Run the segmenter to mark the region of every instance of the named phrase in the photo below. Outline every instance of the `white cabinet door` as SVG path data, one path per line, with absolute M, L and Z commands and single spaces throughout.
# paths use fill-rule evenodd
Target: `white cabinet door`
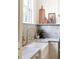
M 41 51 L 41 59 L 49 59 L 48 56 L 48 45 L 43 49 Z
M 49 45 L 49 59 L 58 59 L 58 42 L 50 42 Z

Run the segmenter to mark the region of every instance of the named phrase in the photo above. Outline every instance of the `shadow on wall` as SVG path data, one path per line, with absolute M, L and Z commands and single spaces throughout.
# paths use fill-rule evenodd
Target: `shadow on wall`
M 37 35 L 39 35 L 39 38 L 49 38 L 48 33 L 47 33 L 43 30 L 40 28 L 41 29 L 37 29 Z

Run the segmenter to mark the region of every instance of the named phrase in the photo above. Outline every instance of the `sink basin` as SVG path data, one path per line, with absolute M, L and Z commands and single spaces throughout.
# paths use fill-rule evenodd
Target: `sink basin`
M 34 53 L 36 53 L 40 50 L 32 47 L 25 47 L 22 52 L 22 59 L 31 59 L 32 56 L 36 54 Z
M 38 48 L 42 49 L 46 47 L 48 44 L 49 43 L 35 43 L 35 42 L 31 44 L 26 47 Z

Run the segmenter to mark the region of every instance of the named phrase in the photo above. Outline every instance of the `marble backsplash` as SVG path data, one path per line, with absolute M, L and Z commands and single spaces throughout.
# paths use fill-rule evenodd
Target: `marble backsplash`
M 38 29 L 40 30 L 41 34 L 39 35 L 43 35 L 39 38 L 59 38 L 60 36 L 60 25 L 38 25 Z
M 36 32 L 36 25 L 32 24 L 28 24 L 24 23 L 24 24 L 23 37 L 24 37 L 23 40 L 23 45 L 27 45 L 25 44 L 32 42 L 34 39 Z
M 40 37 L 41 38 L 59 38 L 60 36 L 60 25 L 40 25 L 32 24 L 28 24 L 24 23 L 23 32 L 23 37 L 22 42 L 23 46 L 26 45 L 26 44 L 31 42 L 34 41 L 34 40 L 38 33 Z M 40 33 L 41 34 L 39 34 L 39 33 Z

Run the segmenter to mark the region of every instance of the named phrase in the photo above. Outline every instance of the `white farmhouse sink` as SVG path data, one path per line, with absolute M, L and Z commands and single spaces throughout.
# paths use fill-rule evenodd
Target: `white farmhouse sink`
M 36 42 L 38 43 L 35 42 L 31 44 L 26 47 L 38 48 L 41 49 L 45 48 L 48 44 L 49 43 L 42 43 Z

